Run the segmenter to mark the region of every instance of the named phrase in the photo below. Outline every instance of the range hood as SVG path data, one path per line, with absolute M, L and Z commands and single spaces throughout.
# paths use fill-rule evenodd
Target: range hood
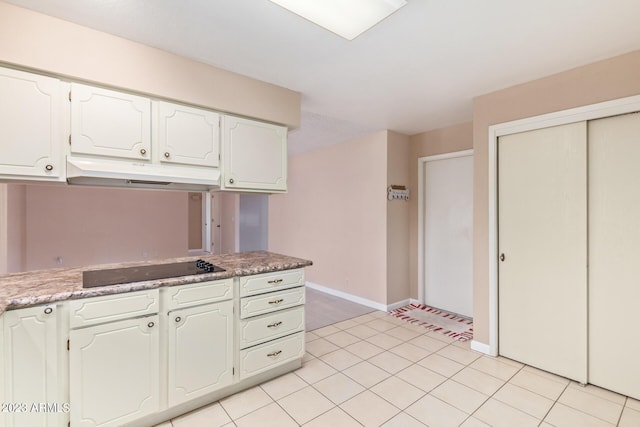
M 85 185 L 119 187 L 157 189 L 187 190 L 194 191 L 207 191 L 211 189 L 218 189 L 220 184 L 220 173 L 219 169 L 182 166 L 121 161 L 117 160 L 80 158 L 68 156 L 66 176 L 68 184 L 77 185 Z

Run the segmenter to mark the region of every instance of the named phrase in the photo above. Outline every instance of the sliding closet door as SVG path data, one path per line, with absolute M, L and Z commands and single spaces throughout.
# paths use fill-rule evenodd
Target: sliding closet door
M 499 188 L 499 353 L 509 358 L 586 383 L 587 367 L 587 298 L 586 269 L 587 255 L 586 122 L 565 125 L 501 137 L 498 142 Z
M 589 382 L 636 398 L 640 400 L 640 335 L 638 331 L 638 314 L 640 310 L 640 114 L 629 114 L 589 122 L 589 354 Z

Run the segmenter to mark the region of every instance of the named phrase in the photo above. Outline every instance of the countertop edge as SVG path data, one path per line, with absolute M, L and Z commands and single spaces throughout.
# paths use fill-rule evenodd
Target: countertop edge
M 61 284 L 59 288 L 70 287 L 57 292 L 33 294 L 33 287 L 26 287 L 22 293 L 20 289 L 15 289 L 14 295 L 4 295 L 6 298 L 0 298 L 0 315 L 7 311 L 73 300 L 169 287 L 244 276 L 275 272 L 307 267 L 313 265 L 313 261 L 262 251 L 205 257 L 217 265 L 231 267 L 227 268 L 223 272 L 154 280 L 91 288 L 82 288 L 75 277 L 72 283 Z M 58 274 L 68 271 L 81 277 L 81 271 L 95 269 L 101 266 L 94 266 L 86 268 L 63 270 Z M 236 258 L 242 260 L 241 267 L 232 267 Z M 179 258 L 179 260 L 195 258 L 199 257 L 191 257 L 187 258 Z M 28 272 L 22 275 L 28 278 Z M 167 260 L 162 260 L 157 263 L 163 263 Z M 44 274 L 40 271 L 33 274 Z

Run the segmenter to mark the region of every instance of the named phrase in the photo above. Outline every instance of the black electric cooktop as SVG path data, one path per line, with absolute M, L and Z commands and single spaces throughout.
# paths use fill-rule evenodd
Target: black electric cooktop
M 85 271 L 83 273 L 83 288 L 88 288 L 151 280 L 202 274 L 226 271 L 219 267 L 202 260 L 167 264 L 147 265 L 112 269 Z

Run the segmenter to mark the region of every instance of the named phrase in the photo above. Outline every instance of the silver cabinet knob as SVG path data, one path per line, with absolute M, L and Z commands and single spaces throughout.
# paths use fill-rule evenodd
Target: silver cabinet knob
M 499 258 L 500 258 L 500 261 L 504 262 L 506 258 L 504 253 L 502 253 Z
M 53 311 L 54 310 L 50 307 L 48 307 L 44 309 L 44 313 L 47 314 L 51 314 Z
M 45 170 L 48 171 L 52 171 L 53 169 L 53 165 L 49 164 L 48 163 L 45 167 Z
M 164 155 L 165 158 L 169 158 L 170 157 L 170 153 L 169 152 L 165 152 Z
M 235 182 L 233 178 L 231 178 L 230 180 L 229 178 L 229 183 L 232 184 Z
M 148 325 L 149 328 L 153 328 L 155 325 L 155 323 L 153 322 L 149 322 Z
M 144 156 L 145 154 L 146 156 L 147 150 L 143 148 L 141 149 L 140 150 L 140 154 Z
M 175 318 L 175 322 L 178 323 L 182 320 L 180 316 L 179 316 Z

